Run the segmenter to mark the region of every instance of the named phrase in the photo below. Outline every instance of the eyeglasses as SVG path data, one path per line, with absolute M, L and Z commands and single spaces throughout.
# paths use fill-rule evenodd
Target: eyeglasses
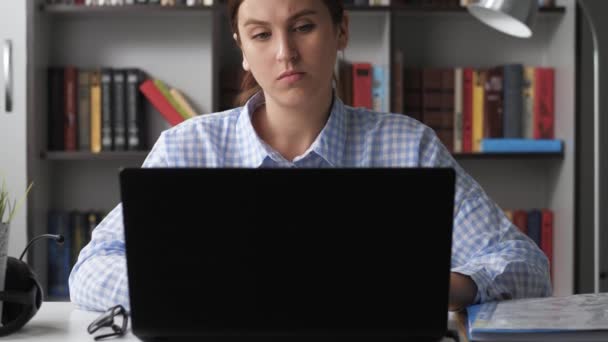
M 113 332 L 97 336 L 94 337 L 95 341 L 99 341 L 103 339 L 114 337 L 123 336 L 126 332 L 127 327 L 128 323 L 128 315 L 125 309 L 122 305 L 116 305 L 108 310 L 90 324 L 87 329 L 89 334 L 93 334 L 100 329 L 106 327 L 110 327 Z M 122 318 L 121 325 L 115 324 L 115 318 L 118 318 L 119 323 Z

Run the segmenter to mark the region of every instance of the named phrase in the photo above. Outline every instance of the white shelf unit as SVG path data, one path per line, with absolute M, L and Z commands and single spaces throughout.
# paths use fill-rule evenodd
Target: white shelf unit
M 234 46 L 222 9 L 164 11 L 160 9 L 149 10 L 119 9 L 76 10 L 57 7 L 43 9 L 29 5 L 25 20 L 28 28 L 27 129 L 27 167 L 28 181 L 36 180 L 36 186 L 28 202 L 27 229 L 29 238 L 46 231 L 46 217 L 48 209 L 112 209 L 119 201 L 117 172 L 122 166 L 140 166 L 144 156 L 138 153 L 127 158 L 89 158 L 85 155 L 53 154 L 40 157 L 46 149 L 46 70 L 48 66 L 73 64 L 79 67 L 138 67 L 184 91 L 201 113 L 219 110 L 220 68 L 240 66 L 239 52 Z M 563 295 L 573 293 L 574 237 L 574 207 L 575 25 L 575 0 L 557 0 L 566 10 L 539 14 L 535 37 L 530 40 L 511 38 L 487 28 L 463 11 L 413 11 L 401 9 L 368 9 L 351 11 L 351 40 L 344 56 L 348 61 L 365 61 L 390 66 L 393 49 L 398 47 L 404 51 L 405 66 L 484 66 L 518 62 L 527 64 L 552 66 L 556 68 L 556 137 L 565 141 L 565 154 L 557 158 L 533 158 L 524 156 L 512 158 L 462 158 L 461 164 L 502 208 L 523 208 L 546 207 L 555 211 L 554 255 L 555 265 L 555 295 Z M 47 263 L 45 246 L 39 245 L 29 255 L 30 261 L 45 284 Z M 149 105 L 146 113 L 150 123 L 148 130 L 151 144 L 166 125 Z M 23 0 L 5 0 L 17 4 Z M 1 143 L 9 141 L 0 136 Z

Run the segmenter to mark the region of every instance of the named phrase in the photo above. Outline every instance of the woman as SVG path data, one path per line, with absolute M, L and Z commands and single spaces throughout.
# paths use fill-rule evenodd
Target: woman
M 242 52 L 245 76 L 242 97 L 245 106 L 225 112 L 197 117 L 163 132 L 145 162 L 145 167 L 453 167 L 457 173 L 450 295 L 449 310 L 459 310 L 474 303 L 511 298 L 546 296 L 551 294 L 547 259 L 537 246 L 513 226 L 497 205 L 490 200 L 480 187 L 453 159 L 431 129 L 417 121 L 401 114 L 383 114 L 345 106 L 333 91 L 333 72 L 338 52 L 346 48 L 349 36 L 349 20 L 340 0 L 228 0 L 228 8 L 235 40 Z M 129 307 L 121 208 L 119 204 L 94 231 L 92 241 L 81 252 L 69 280 L 71 300 L 84 309 L 104 310 L 117 303 Z

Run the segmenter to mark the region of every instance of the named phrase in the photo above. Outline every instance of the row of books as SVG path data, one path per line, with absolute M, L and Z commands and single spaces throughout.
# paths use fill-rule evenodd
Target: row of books
M 552 280 L 553 278 L 553 243 L 554 213 L 552 210 L 544 208 L 545 209 L 536 209 L 526 210 L 522 209 L 510 210 L 505 210 L 505 214 L 518 229 L 532 239 L 545 254 L 549 261 Z
M 78 258 L 80 252 L 84 246 L 88 244 L 91 239 L 92 231 L 101 221 L 104 217 L 105 213 L 101 211 L 84 211 L 50 210 L 47 215 L 48 225 L 48 233 L 53 234 L 60 234 L 64 236 L 65 240 L 63 244 L 59 245 L 54 241 L 49 240 L 48 245 L 48 295 L 50 299 L 57 300 L 67 299 L 69 297 L 68 282 L 69 275 Z
M 172 107 L 178 108 L 180 115 L 179 121 L 172 117 L 167 118 L 167 109 L 163 107 L 161 113 L 172 125 L 194 116 L 194 111 L 182 93 L 174 88 L 170 88 L 160 80 L 152 80 L 142 70 L 134 68 L 126 69 L 111 68 L 89 69 L 67 66 L 48 68 L 48 149 L 52 151 L 89 151 L 93 153 L 99 153 L 103 151 L 135 151 L 147 149 L 146 118 L 144 98 L 142 94 L 156 103 L 158 96 L 150 96 L 150 88 L 161 94 L 162 98 L 171 98 Z M 140 89 L 145 85 L 145 91 Z M 152 83 L 151 88 L 147 83 Z
M 191 7 L 198 6 L 213 6 L 213 0 L 46 0 L 47 5 L 67 5 L 90 6 L 118 6 L 141 5 L 177 6 L 187 6 Z
M 462 67 L 450 68 L 428 68 L 402 67 L 401 56 L 398 52 L 393 62 L 392 79 L 392 111 L 409 115 L 431 127 L 450 151 L 456 153 L 466 153 L 483 152 L 482 144 L 485 139 L 499 139 L 504 138 L 534 140 L 553 140 L 555 122 L 555 69 L 550 67 L 527 66 L 520 64 L 501 65 L 489 68 Z

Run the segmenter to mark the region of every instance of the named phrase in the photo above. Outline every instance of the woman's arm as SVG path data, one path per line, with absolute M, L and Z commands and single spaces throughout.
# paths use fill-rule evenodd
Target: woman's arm
M 125 252 L 124 232 L 122 210 L 122 205 L 118 204 L 93 231 L 91 241 L 81 250 L 78 259 L 71 272 L 69 279 L 70 300 L 82 309 L 96 311 L 104 311 L 115 305 L 120 304 L 130 311 Z M 143 167 L 164 167 L 168 165 L 165 143 L 165 135 L 163 133 L 144 162 Z
M 450 308 L 457 310 L 472 304 L 489 301 L 516 298 L 549 296 L 553 292 L 550 281 L 548 259 L 536 244 L 528 237 L 517 229 L 508 219 L 501 208 L 489 198 L 478 183 L 460 167 L 432 130 L 426 129 L 421 138 L 419 164 L 423 167 L 451 167 L 457 172 L 453 232 L 451 289 L 450 290 Z

